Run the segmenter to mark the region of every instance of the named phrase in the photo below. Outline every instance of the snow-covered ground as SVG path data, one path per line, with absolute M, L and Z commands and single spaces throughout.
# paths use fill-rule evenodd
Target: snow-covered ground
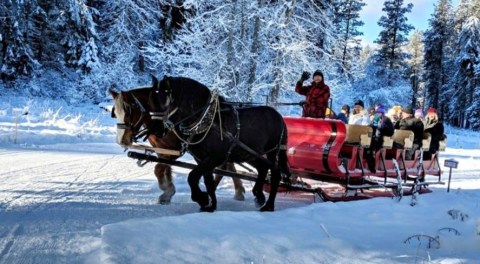
M 0 105 L 0 263 L 480 263 L 480 134 L 447 127 L 448 147 L 441 159 L 454 158 L 459 162 L 459 168 L 453 171 L 451 190 L 448 194 L 445 186 L 435 186 L 432 193 L 419 196 L 418 204 L 412 208 L 409 196 L 397 202 L 389 198 L 379 198 L 361 201 L 337 203 L 314 201 L 313 195 L 279 194 L 274 213 L 259 213 L 254 205 L 250 191 L 243 202 L 233 200 L 232 182 L 227 178 L 223 180 L 217 192 L 219 199 L 218 211 L 214 213 L 199 213 L 197 204 L 191 201 L 186 177 L 188 170 L 174 168 L 177 192 L 171 205 L 156 205 L 159 194 L 152 163 L 140 168 L 115 143 L 115 122 L 108 113 L 97 106 L 87 105 L 76 107 L 58 101 L 46 100 L 31 100 L 15 97 L 1 97 Z M 15 137 L 15 120 L 18 113 L 18 131 Z M 250 182 L 244 182 L 248 190 L 253 186 Z M 443 179 L 447 180 L 448 174 L 444 172 Z M 183 160 L 191 160 L 188 155 Z

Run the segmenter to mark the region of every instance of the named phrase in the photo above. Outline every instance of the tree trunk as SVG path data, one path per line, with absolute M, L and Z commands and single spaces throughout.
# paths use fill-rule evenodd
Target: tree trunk
M 250 55 L 251 59 L 249 72 L 249 76 L 247 86 L 247 101 L 251 103 L 253 97 L 252 93 L 253 83 L 254 83 L 256 78 L 257 62 L 258 55 L 260 43 L 259 42 L 259 34 L 260 30 L 261 20 L 260 11 L 255 19 L 254 29 L 252 39 L 251 53 Z M 264 0 L 258 0 L 258 7 L 259 9 L 263 8 Z
M 275 67 L 274 72 L 274 84 L 271 91 L 269 95 L 269 100 L 272 104 L 273 103 L 277 102 L 281 87 L 283 77 L 283 73 L 281 69 L 278 67 L 280 67 L 280 63 L 284 55 L 284 54 L 283 50 L 279 49 L 276 56 L 274 66 Z M 290 6 L 286 8 L 285 13 L 285 21 L 284 25 L 288 25 L 290 21 L 292 15 L 296 4 L 296 0 L 292 0 L 290 3 Z M 282 34 L 282 32 L 280 32 L 280 37 Z

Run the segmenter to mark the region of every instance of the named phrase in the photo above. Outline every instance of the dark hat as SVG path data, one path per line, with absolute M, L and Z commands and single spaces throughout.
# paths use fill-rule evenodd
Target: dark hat
M 364 104 L 362 100 L 358 100 L 353 104 L 355 105 L 359 105 L 363 108 L 364 108 Z
M 375 113 L 379 113 L 384 114 L 386 113 L 386 111 L 385 107 L 381 104 L 380 104 L 375 111 Z
M 322 77 L 323 80 L 324 75 L 323 74 L 320 70 L 316 70 L 313 74 L 313 78 L 314 77 L 317 75 Z
M 413 114 L 413 111 L 411 107 L 407 107 L 403 108 L 402 112 L 406 113 L 407 114 Z

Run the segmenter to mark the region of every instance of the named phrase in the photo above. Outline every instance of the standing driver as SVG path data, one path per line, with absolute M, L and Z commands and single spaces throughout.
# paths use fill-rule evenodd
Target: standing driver
M 328 102 L 330 95 L 330 90 L 329 86 L 324 83 L 324 78 L 323 74 L 320 70 L 316 70 L 313 75 L 313 82 L 309 85 L 303 87 L 303 82 L 309 78 L 310 74 L 307 72 L 303 72 L 301 78 L 296 84 L 295 91 L 300 94 L 306 96 L 306 102 L 303 107 L 302 117 L 325 118 Z

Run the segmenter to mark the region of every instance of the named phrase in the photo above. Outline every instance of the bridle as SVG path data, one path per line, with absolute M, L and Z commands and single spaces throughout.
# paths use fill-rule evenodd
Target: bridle
M 131 94 L 132 98 L 134 99 L 134 103 L 130 104 L 124 101 L 123 103 L 124 107 L 124 109 L 128 109 L 127 113 L 130 117 L 132 113 L 131 107 L 136 107 L 140 112 L 140 116 L 136 123 L 135 124 L 131 123 L 117 123 L 116 125 L 118 129 L 127 129 L 131 130 L 134 135 L 134 141 L 137 141 L 137 139 L 145 135 L 147 129 L 145 128 L 144 130 L 140 131 L 141 126 L 143 125 L 143 121 L 145 116 L 147 112 L 145 108 L 137 97 L 133 94 Z M 114 112 L 115 110 L 115 106 L 112 110 L 112 117 L 116 117 Z
M 175 125 L 169 118 L 175 114 L 179 109 L 179 107 L 178 106 L 171 110 L 171 105 L 174 100 L 170 89 L 167 89 L 163 92 L 165 92 L 167 96 L 165 105 L 167 105 L 167 109 L 166 110 L 162 112 L 158 111 L 154 112 L 149 112 L 152 121 L 156 122 L 154 121 L 162 122 L 164 126 L 170 130 L 172 130 L 173 129 Z M 154 89 L 155 93 L 158 94 L 159 90 Z

